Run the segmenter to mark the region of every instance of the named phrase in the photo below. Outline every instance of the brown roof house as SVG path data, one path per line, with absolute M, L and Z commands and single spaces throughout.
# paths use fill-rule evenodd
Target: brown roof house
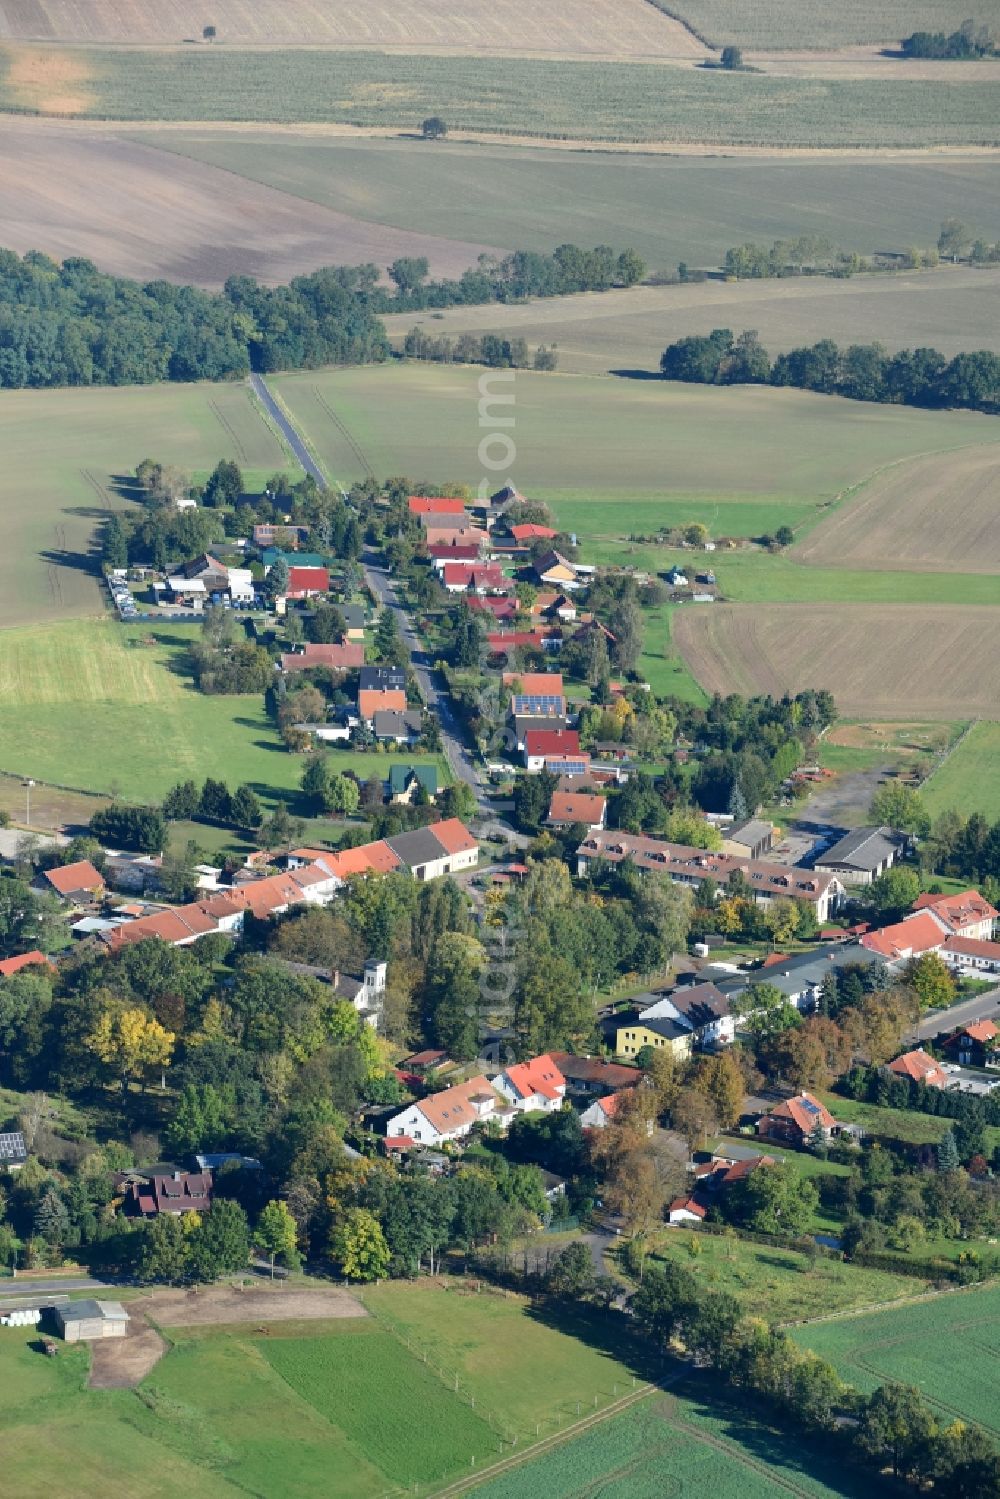
M 809 1142 L 818 1126 L 825 1140 L 840 1131 L 840 1126 L 822 1103 L 809 1093 L 803 1092 L 781 1103 L 762 1117 L 757 1132 L 763 1137 L 801 1146 Z
M 124 1196 L 124 1209 L 126 1216 L 152 1218 L 162 1214 L 177 1215 L 192 1211 L 206 1212 L 211 1208 L 213 1179 L 211 1171 L 195 1172 L 173 1171 L 132 1171 L 124 1173 L 118 1180 Z

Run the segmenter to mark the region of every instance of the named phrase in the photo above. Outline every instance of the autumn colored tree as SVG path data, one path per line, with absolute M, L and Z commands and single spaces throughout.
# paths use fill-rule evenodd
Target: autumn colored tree
M 333 1228 L 329 1244 L 330 1252 L 346 1278 L 366 1282 L 385 1279 L 389 1272 L 390 1254 L 382 1228 L 374 1214 L 364 1208 L 350 1208 Z
M 736 1056 L 730 1048 L 712 1056 L 706 1060 L 699 1072 L 696 1084 L 711 1102 L 712 1109 L 720 1127 L 725 1130 L 731 1129 L 738 1121 L 742 1113 L 745 1090 L 743 1075 Z
M 130 1007 L 110 997 L 84 1044 L 119 1078 L 123 1100 L 126 1095 L 130 1082 L 138 1080 L 144 1082 L 153 1069 L 165 1069 L 172 1058 L 175 1036 L 139 1006 Z

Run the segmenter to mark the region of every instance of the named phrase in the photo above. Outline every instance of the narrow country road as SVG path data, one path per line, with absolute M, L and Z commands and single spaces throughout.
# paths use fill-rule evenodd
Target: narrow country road
M 428 661 L 414 630 L 409 616 L 400 604 L 391 576 L 378 554 L 366 547 L 362 557 L 362 565 L 366 584 L 381 607 L 390 609 L 394 615 L 424 701 L 438 718 L 444 752 L 454 775 L 467 784 L 474 793 L 480 816 L 492 820 L 492 814 L 479 777 L 453 716 L 449 699 L 439 675 Z M 268 387 L 262 374 L 252 373 L 249 378 L 251 388 L 280 432 L 303 469 L 324 489 L 329 487 L 328 481 L 309 451 L 308 446 Z M 505 836 L 511 830 L 504 828 Z
M 41 1280 L 27 1277 L 0 1280 L 0 1312 L 6 1302 L 22 1302 L 36 1296 L 43 1297 L 51 1295 L 87 1290 L 114 1289 L 116 1282 L 84 1276 L 68 1277 Z

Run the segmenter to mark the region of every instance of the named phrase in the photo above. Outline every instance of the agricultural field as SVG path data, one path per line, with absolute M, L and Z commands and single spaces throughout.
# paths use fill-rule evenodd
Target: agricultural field
M 1000 239 L 1000 163 L 987 156 L 932 156 L 914 159 L 861 155 L 849 161 L 838 155 L 802 161 L 793 157 L 709 158 L 636 152 L 602 153 L 445 140 L 429 146 L 411 138 L 346 138 L 303 131 L 205 127 L 130 131 L 129 138 L 294 195 L 357 221 L 367 233 L 373 224 L 466 242 L 484 241 L 504 248 L 549 251 L 560 243 L 633 245 L 653 270 L 718 265 L 729 246 L 749 240 L 763 242 L 804 233 L 824 235 L 862 254 L 930 243 L 946 216 L 970 217 L 986 240 Z M 879 297 L 890 296 L 899 284 L 919 287 L 921 300 L 901 292 L 884 324 L 864 323 L 864 330 L 890 343 L 912 325 L 912 343 L 936 342 L 950 333 L 987 335 L 986 319 L 961 310 L 966 299 L 944 290 L 965 283 L 965 274 L 951 267 L 947 275 L 880 279 Z M 711 295 L 747 296 L 747 321 L 728 311 L 733 327 L 754 326 L 777 348 L 785 335 L 782 321 L 766 322 L 768 298 L 779 284 L 786 295 L 794 289 L 786 282 L 732 287 L 712 283 L 684 288 L 686 300 L 662 305 L 678 316 Z M 798 287 L 780 305 L 796 339 L 808 335 L 814 313 L 799 305 L 807 291 L 836 299 L 837 337 L 851 316 L 853 283 L 824 281 Z M 615 356 L 619 363 L 636 364 L 645 348 L 636 319 L 622 334 L 638 341 Z M 20 130 L 65 138 L 65 127 L 36 121 L 17 123 Z M 866 320 L 880 316 L 874 298 L 862 297 Z M 596 295 L 571 299 L 574 306 L 602 308 Z M 988 279 L 977 271 L 971 284 L 982 294 Z M 559 338 L 565 363 L 569 347 L 565 328 Z
M 745 387 L 731 389 L 518 372 L 513 376 L 466 367 L 409 363 L 278 376 L 271 382 L 332 478 L 347 483 L 366 472 L 477 484 L 483 467 L 476 450 L 500 417 L 513 419 L 517 453 L 513 476 L 523 492 L 552 501 L 560 523 L 587 536 L 616 537 L 697 519 L 707 522 L 714 534 L 745 534 L 784 523 L 799 525 L 882 466 L 905 456 L 948 449 L 981 440 L 984 420 L 974 414 L 921 412 L 911 408 L 872 406 L 798 392 Z M 479 417 L 480 380 L 496 402 L 514 393 L 514 406 L 495 405 Z
M 977 347 L 1000 349 L 1000 270 L 980 271 L 953 267 L 935 271 L 864 275 L 848 280 L 813 278 L 731 282 L 708 280 L 702 283 L 588 293 L 512 306 L 453 307 L 441 313 L 392 314 L 384 321 L 395 346 L 401 349 L 406 334 L 416 325 L 432 337 L 489 332 L 526 338 L 530 349 L 542 344 L 557 344 L 559 370 L 566 373 L 636 375 L 655 374 L 665 345 L 687 335 L 704 334 L 716 327 L 756 330 L 771 355 L 829 337 L 842 344 L 878 341 L 891 350 L 932 346 L 949 357 Z M 997 424 L 990 418 L 982 418 L 984 433 Z
M 838 48 L 864 43 L 895 43 L 915 30 L 954 31 L 966 20 L 967 0 L 880 0 L 876 7 L 864 0 L 842 0 L 834 7 L 821 0 L 764 0 L 750 7 L 741 0 L 653 0 L 671 13 L 683 19 L 698 36 L 717 48 L 729 43 L 757 49 L 796 49 Z
M 829 78 L 730 73 L 658 63 L 530 60 L 495 57 L 443 57 L 305 49 L 89 50 L 8 46 L 0 49 L 0 108 L 14 112 L 114 120 L 312 122 L 413 130 L 445 101 L 451 130 L 573 140 L 731 144 L 770 148 L 859 147 L 992 146 L 1000 142 L 1000 80 L 978 70 L 957 88 L 951 78 Z
M 673 621 L 674 639 L 689 668 L 706 691 L 783 694 L 821 685 L 832 692 L 844 715 L 895 718 L 910 714 L 927 719 L 954 719 L 968 715 L 996 713 L 997 683 L 980 665 L 1000 653 L 1000 613 L 994 608 L 959 605 L 857 605 L 848 610 L 835 604 L 718 605 L 680 612 Z
M 285 749 L 265 712 L 261 696 L 206 696 L 196 690 L 187 674 L 186 649 L 199 627 L 153 621 L 147 626 L 124 626 L 110 618 L 48 625 L 6 632 L 0 640 L 0 770 L 101 793 L 116 792 L 127 800 L 157 800 L 179 779 L 222 775 L 231 786 L 247 781 L 268 804 L 288 799 L 293 809 L 303 761 Z M 339 768 L 384 775 L 395 759 L 411 763 L 414 756 L 346 752 L 336 757 Z
M 653 1396 L 475 1489 L 478 1499 L 587 1499 L 596 1494 L 614 1494 L 616 1499 L 628 1499 L 710 1493 L 718 1499 L 769 1499 L 786 1492 L 812 1499 L 861 1499 L 871 1488 L 828 1462 L 761 1424 L 745 1409 L 725 1406 L 693 1382 L 680 1393 Z
M 103 271 L 144 280 L 160 278 L 216 288 L 232 275 L 250 275 L 265 283 L 282 283 L 326 264 L 386 263 L 401 255 L 426 255 L 433 275 L 455 276 L 473 264 L 485 247 L 480 230 L 469 243 L 430 232 L 391 228 L 289 194 L 278 180 L 271 187 L 221 169 L 82 125 L 72 130 L 54 121 L 6 119 L 2 126 L 4 148 L 0 155 L 0 212 L 3 247 L 18 251 L 40 250 L 59 260 L 73 255 L 91 258 Z
M 104 608 L 95 545 L 99 523 L 109 510 L 127 508 L 128 503 L 115 488 L 116 477 L 128 476 L 145 456 L 176 464 L 189 472 L 206 474 L 222 456 L 237 460 L 251 476 L 263 477 L 289 465 L 288 455 L 244 385 L 163 385 L 159 386 L 4 392 L 0 410 L 0 449 L 5 457 L 0 478 L 0 513 L 5 544 L 0 552 L 0 629 L 96 613 Z
M 210 10 L 219 46 L 307 44 L 332 48 L 390 48 L 413 52 L 427 50 L 448 54 L 575 55 L 700 58 L 708 51 L 685 26 L 642 0 L 570 0 L 556 7 L 540 8 L 526 0 L 509 0 L 501 12 L 487 0 L 434 0 L 416 9 L 404 0 L 374 0 L 332 7 L 307 0 L 216 0 Z M 89 0 L 84 8 L 68 0 L 0 0 L 0 36 L 6 39 L 116 44 L 125 39 L 132 45 L 170 45 L 201 40 L 206 12 L 195 0 L 126 0 Z
M 918 1385 L 926 1398 L 938 1408 L 943 1420 L 958 1418 L 980 1424 L 993 1438 L 1000 1437 L 1000 1421 L 996 1398 L 995 1372 L 1000 1346 L 1000 1287 L 993 1285 L 938 1296 L 928 1300 L 859 1317 L 841 1318 L 795 1330 L 795 1340 L 832 1362 L 845 1379 L 867 1393 L 888 1380 Z
M 794 551 L 797 559 L 811 564 L 857 568 L 996 574 L 1000 564 L 1000 539 L 995 521 L 1000 503 L 1000 446 L 993 441 L 984 446 L 904 461 L 886 468 L 869 481 L 857 495 L 822 522 Z M 998 422 L 986 417 L 983 430 L 992 436 Z
M 1000 777 L 996 774 L 1000 762 L 1000 723 L 984 721 L 974 724 L 952 753 L 921 789 L 922 797 L 929 811 L 935 815 L 949 808 L 960 808 L 965 815 L 976 811 L 993 822 L 1000 818 Z
M 775 1322 L 795 1322 L 828 1312 L 843 1311 L 913 1296 L 925 1287 L 919 1279 L 866 1268 L 823 1257 L 811 1262 L 798 1251 L 672 1228 L 663 1234 L 650 1261 L 673 1259 L 682 1262 L 708 1290 L 723 1290 L 737 1297 L 749 1314 L 762 1315 Z M 830 1225 L 820 1225 L 822 1231 L 829 1231 Z

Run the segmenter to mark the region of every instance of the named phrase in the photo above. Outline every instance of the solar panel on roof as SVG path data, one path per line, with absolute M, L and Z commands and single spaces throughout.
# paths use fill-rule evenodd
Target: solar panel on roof
M 811 1115 L 818 1115 L 820 1111 L 820 1107 L 815 1103 L 805 1099 L 800 1100 L 800 1101 L 803 1108 Z

